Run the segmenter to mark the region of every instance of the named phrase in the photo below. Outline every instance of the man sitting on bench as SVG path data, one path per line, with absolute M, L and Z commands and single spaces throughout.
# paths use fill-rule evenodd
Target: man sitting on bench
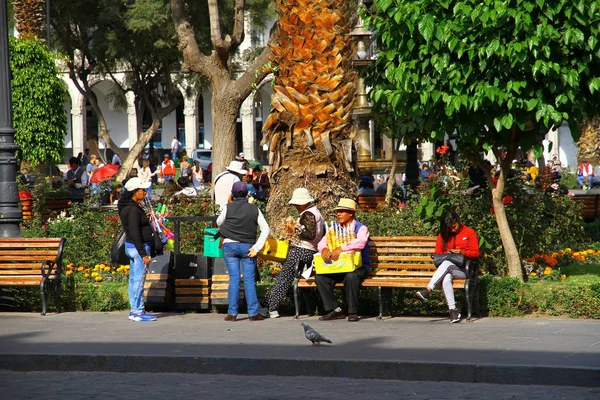
M 323 237 L 318 245 L 318 250 L 321 254 L 324 261 L 337 260 L 341 252 L 361 251 L 362 266 L 352 272 L 329 274 L 317 274 L 315 280 L 327 314 L 318 319 L 325 321 L 345 318 L 345 314 L 338 304 L 334 294 L 334 287 L 337 282 L 343 282 L 347 301 L 348 321 L 355 322 L 359 320 L 358 314 L 358 295 L 361 282 L 367 277 L 370 266 L 368 245 L 369 231 L 367 227 L 354 218 L 357 207 L 356 203 L 353 199 L 342 198 L 335 209 L 338 222 L 342 228 L 350 229 L 356 234 L 356 238 L 341 246 L 334 249 L 327 248 L 327 236 Z

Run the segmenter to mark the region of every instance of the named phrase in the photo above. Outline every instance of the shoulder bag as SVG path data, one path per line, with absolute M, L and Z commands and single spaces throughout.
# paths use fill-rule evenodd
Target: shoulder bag
M 124 230 L 122 230 L 117 237 L 111 248 L 111 254 L 110 259 L 112 263 L 122 265 L 127 265 L 131 262 L 129 258 L 125 252 L 125 245 L 126 235 Z
M 438 268 L 444 261 L 448 261 L 460 268 L 464 268 L 466 261 L 466 257 L 462 254 L 450 253 L 445 254 L 435 254 L 432 256 L 434 265 Z

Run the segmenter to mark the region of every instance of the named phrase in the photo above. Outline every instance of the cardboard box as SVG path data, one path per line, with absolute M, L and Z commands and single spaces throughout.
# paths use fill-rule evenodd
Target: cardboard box
M 289 247 L 289 243 L 286 241 L 277 240 L 272 238 L 268 238 L 262 250 L 257 254 L 261 259 L 273 261 L 282 263 L 286 260 Z
M 342 252 L 337 261 L 333 261 L 325 262 L 320 254 L 318 253 L 313 256 L 316 274 L 321 274 L 342 273 L 351 272 L 362 266 L 361 252 Z

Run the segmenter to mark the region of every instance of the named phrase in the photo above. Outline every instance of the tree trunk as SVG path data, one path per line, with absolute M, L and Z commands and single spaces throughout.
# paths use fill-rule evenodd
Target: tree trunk
M 395 174 L 397 162 L 397 153 L 400 146 L 401 140 L 392 138 L 392 154 L 390 174 L 387 183 L 385 200 L 388 205 L 391 204 L 395 181 Z
M 508 222 L 504 205 L 502 201 L 504 191 L 499 188 L 504 186 L 504 182 L 499 183 L 504 180 L 504 172 L 502 172 L 498 181 L 498 186 L 494 189 L 492 189 L 492 196 L 495 215 L 500 235 L 502 241 L 509 272 L 509 276 L 516 278 L 523 281 L 523 275 L 521 262 L 518 250 Z
M 211 108 L 213 136 L 213 142 L 214 146 L 212 156 L 212 180 L 227 167 L 232 160 L 236 150 L 235 146 L 236 140 L 236 129 L 237 117 L 241 102 L 231 96 L 229 92 L 229 86 L 227 82 L 222 81 L 213 87 L 213 92 Z

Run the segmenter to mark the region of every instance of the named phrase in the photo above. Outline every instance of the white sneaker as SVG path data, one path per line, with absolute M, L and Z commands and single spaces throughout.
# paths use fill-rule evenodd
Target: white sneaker
M 279 318 L 280 316 L 278 312 L 279 311 L 269 311 L 269 317 L 272 318 Z

